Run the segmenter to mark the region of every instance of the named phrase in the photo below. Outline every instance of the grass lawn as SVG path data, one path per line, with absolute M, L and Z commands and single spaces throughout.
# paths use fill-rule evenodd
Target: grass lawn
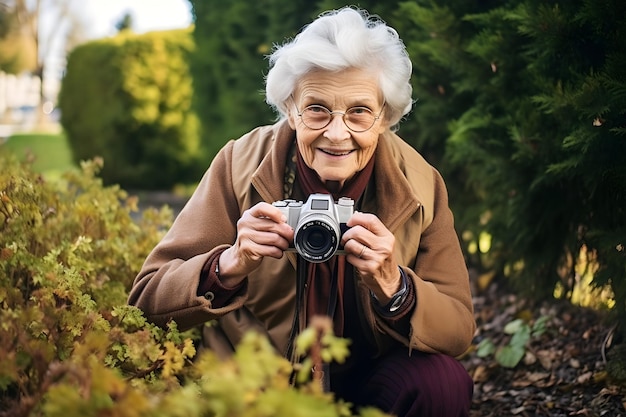
M 0 142 L 0 153 L 9 152 L 14 153 L 21 161 L 32 155 L 34 159 L 33 165 L 33 169 L 37 172 L 48 175 L 57 176 L 75 166 L 72 161 L 71 151 L 64 133 L 19 133 L 11 136 L 3 143 Z

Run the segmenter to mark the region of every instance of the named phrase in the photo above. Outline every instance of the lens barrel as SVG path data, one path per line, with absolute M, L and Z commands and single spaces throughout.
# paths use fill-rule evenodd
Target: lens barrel
M 339 247 L 341 232 L 339 226 L 334 220 L 323 214 L 318 213 L 314 213 L 301 219 L 295 231 L 294 243 L 296 249 L 301 256 L 309 262 L 318 263 L 325 262 L 334 256 Z

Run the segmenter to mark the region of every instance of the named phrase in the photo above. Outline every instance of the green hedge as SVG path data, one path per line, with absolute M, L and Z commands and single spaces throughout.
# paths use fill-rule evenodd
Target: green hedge
M 114 37 L 87 43 L 78 47 L 69 54 L 66 72 L 59 97 L 62 125 L 66 132 L 76 162 L 97 157 L 105 159 L 101 175 L 106 184 L 118 184 L 127 189 L 167 189 L 178 183 L 197 181 L 206 164 L 202 156 L 197 117 L 192 110 L 192 84 L 188 65 L 189 55 L 195 50 L 190 29 L 136 35 L 126 30 Z

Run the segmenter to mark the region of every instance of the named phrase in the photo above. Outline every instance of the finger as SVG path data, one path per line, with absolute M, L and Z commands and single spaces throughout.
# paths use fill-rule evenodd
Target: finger
M 283 223 L 287 221 L 286 217 L 281 210 L 274 206 L 265 202 L 261 202 L 249 209 L 250 214 L 254 217 L 262 219 L 267 219 L 271 220 L 276 223 Z
M 254 231 L 276 233 L 288 241 L 293 239 L 293 229 L 286 223 L 286 219 L 282 212 L 277 208 L 266 203 L 260 203 L 245 211 L 238 223 L 238 231 L 241 235 L 247 229 Z
M 267 232 L 250 229 L 243 229 L 237 239 L 236 245 L 238 253 L 244 258 L 248 258 L 254 260 L 258 260 L 263 257 L 268 256 L 278 258 L 282 257 L 283 253 L 289 246 L 288 240 L 276 233 L 272 232 Z
M 365 243 L 356 239 L 349 239 L 344 246 L 344 249 L 349 258 L 348 261 L 351 263 L 359 263 L 361 266 L 366 261 L 375 259 L 375 254 L 371 248 Z
M 362 235 L 350 239 L 344 244 L 344 248 L 347 254 L 347 260 L 362 272 L 366 272 L 373 273 L 387 263 L 393 256 L 394 239 L 385 237 L 377 237 L 369 232 L 367 232 L 372 238 L 369 240 L 362 239 Z
M 369 231 L 375 234 L 383 233 L 387 232 L 387 229 L 377 216 L 371 213 L 355 212 L 346 223 L 348 227 L 353 227 L 360 226 Z
M 367 246 L 364 244 L 362 244 L 362 246 L 361 250 L 357 256 L 357 257 L 361 259 L 365 253 L 367 249 Z

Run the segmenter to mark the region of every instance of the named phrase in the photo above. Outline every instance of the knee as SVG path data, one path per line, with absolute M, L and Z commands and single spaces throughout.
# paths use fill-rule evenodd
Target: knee
M 384 411 L 400 416 L 448 416 L 453 417 L 469 415 L 473 390 L 473 381 L 467 372 L 457 360 L 448 356 L 415 352 L 412 356 L 403 356 L 377 368 L 369 382 L 367 391 L 373 404 Z

